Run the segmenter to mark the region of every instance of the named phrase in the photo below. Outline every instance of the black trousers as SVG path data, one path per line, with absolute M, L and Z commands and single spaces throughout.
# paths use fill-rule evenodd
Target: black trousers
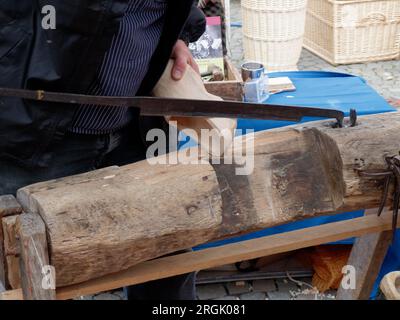
M 83 135 L 67 133 L 63 140 L 54 148 L 54 158 L 51 165 L 46 168 L 28 168 L 22 167 L 12 161 L 0 160 L 0 195 L 9 194 L 15 194 L 19 188 L 35 183 L 90 171 L 113 165 L 123 165 L 145 159 L 146 150 L 136 132 L 131 132 L 129 127 L 118 132 L 104 135 Z M 196 299 L 195 290 L 195 273 L 150 282 L 125 288 L 125 292 L 128 299 L 143 300 L 192 300 Z

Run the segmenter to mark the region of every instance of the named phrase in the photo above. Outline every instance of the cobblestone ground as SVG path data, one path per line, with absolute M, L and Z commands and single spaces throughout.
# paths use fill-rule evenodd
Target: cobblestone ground
M 291 279 L 275 279 L 233 282 L 212 284 L 197 285 L 197 296 L 199 300 L 330 300 L 335 299 L 335 291 L 329 291 L 322 294 L 313 288 L 311 284 L 311 278 Z M 124 300 L 124 296 L 122 290 L 108 292 L 95 295 L 81 297 L 74 300 Z
M 233 282 L 222 284 L 217 284 L 199 285 L 197 289 L 198 300 L 330 300 L 335 299 L 335 292 L 331 291 L 321 294 L 311 286 L 311 278 L 304 278 L 293 281 L 288 279 L 275 279 Z
M 355 64 L 339 66 L 335 67 L 308 51 L 304 49 L 298 64 L 298 70 L 318 70 L 342 72 L 352 74 L 363 77 L 377 92 L 387 99 L 391 98 L 396 99 L 400 99 L 400 60 L 393 61 L 375 62 L 364 64 Z M 232 27 L 230 47 L 230 54 L 235 65 L 240 66 L 244 60 L 244 56 L 242 44 L 242 29 L 239 27 Z M 240 0 L 231 0 L 231 23 L 241 23 Z
M 239 282 L 233 283 L 198 285 L 198 298 L 201 300 L 209 300 L 213 299 L 220 300 L 309 300 L 334 299 L 336 292 L 328 292 L 324 294 L 320 294 L 316 292 L 310 287 L 311 279 L 308 278 L 304 279 L 295 279 L 302 281 L 295 283 L 288 279 L 262 280 Z M 376 91 L 386 98 L 400 99 L 400 61 L 373 62 L 375 63 L 346 65 L 335 67 L 306 50 L 303 50 L 298 66 L 299 70 L 320 70 L 344 72 L 360 76 L 364 78 Z M 244 60 L 244 55 L 242 45 L 242 35 L 240 27 L 233 27 L 231 32 L 230 51 L 230 55 L 235 65 L 239 66 Z M 118 290 L 113 292 L 103 293 L 92 296 L 82 297 L 82 299 L 99 300 L 122 300 L 123 296 L 122 291 Z M 231 21 L 235 23 L 241 22 L 240 0 L 231 0 Z

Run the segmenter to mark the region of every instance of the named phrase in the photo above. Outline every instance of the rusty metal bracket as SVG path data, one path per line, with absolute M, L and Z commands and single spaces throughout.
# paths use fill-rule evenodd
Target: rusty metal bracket
M 379 172 L 377 171 L 359 171 L 359 175 L 365 177 L 377 179 L 385 179 L 383 193 L 382 198 L 378 212 L 378 216 L 380 216 L 386 204 L 388 198 L 390 186 L 392 181 L 394 181 L 393 209 L 392 231 L 393 233 L 392 237 L 392 241 L 394 241 L 397 223 L 398 215 L 400 204 L 400 154 L 399 156 L 387 157 L 385 159 L 387 166 L 387 170 Z

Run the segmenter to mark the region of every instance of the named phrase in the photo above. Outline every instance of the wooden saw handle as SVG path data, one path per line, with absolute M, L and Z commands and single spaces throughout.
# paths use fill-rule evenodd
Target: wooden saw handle
M 223 99 L 207 92 L 200 76 L 189 66 L 187 68 L 181 80 L 177 81 L 171 78 L 171 72 L 174 62 L 170 60 L 161 78 L 153 90 L 152 94 L 157 97 L 189 99 L 208 100 L 221 100 Z M 229 147 L 232 142 L 232 138 L 237 125 L 237 120 L 228 118 L 212 118 L 190 117 L 168 117 L 167 119 L 170 123 L 173 121 L 177 123 L 179 130 L 194 138 L 201 137 L 201 129 L 216 129 L 219 135 L 220 141 L 223 141 L 223 149 L 211 147 L 212 150 L 206 148 L 207 152 L 215 156 L 221 156 L 225 150 Z M 195 137 L 186 129 L 193 129 L 196 133 L 198 137 Z

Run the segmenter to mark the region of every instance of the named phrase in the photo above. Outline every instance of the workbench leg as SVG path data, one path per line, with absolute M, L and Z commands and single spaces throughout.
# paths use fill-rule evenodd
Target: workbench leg
M 26 214 L 24 213 L 17 218 L 16 227 L 17 234 L 19 238 L 20 250 L 20 259 L 21 281 L 23 295 L 25 300 L 56 300 L 55 287 L 55 275 L 52 271 L 49 265 L 49 259 L 45 224 L 39 215 L 30 213 Z
M 19 250 L 19 243 L 16 236 L 16 222 L 18 215 L 14 215 L 12 216 L 4 217 L 2 221 L 3 229 L 4 245 L 4 249 L 6 268 L 6 289 L 17 289 L 21 288 L 20 275 Z
M 4 217 L 14 215 L 20 214 L 22 212 L 22 208 L 17 201 L 14 196 L 10 195 L 2 195 L 0 198 L 0 292 L 6 289 L 8 285 L 7 277 L 6 258 L 4 240 L 3 227 L 2 222 Z
M 1 292 L 5 291 L 6 285 L 6 261 L 4 251 L 4 240 L 2 228 L 2 217 L 0 214 L 0 292 Z
M 372 290 L 392 240 L 392 231 L 387 231 L 379 233 L 370 234 L 357 238 L 353 246 L 347 265 L 355 267 L 355 288 L 353 289 L 344 288 L 341 285 L 338 290 L 336 299 L 341 300 L 365 300 L 369 299 Z M 365 214 L 377 214 L 376 210 L 370 210 Z

